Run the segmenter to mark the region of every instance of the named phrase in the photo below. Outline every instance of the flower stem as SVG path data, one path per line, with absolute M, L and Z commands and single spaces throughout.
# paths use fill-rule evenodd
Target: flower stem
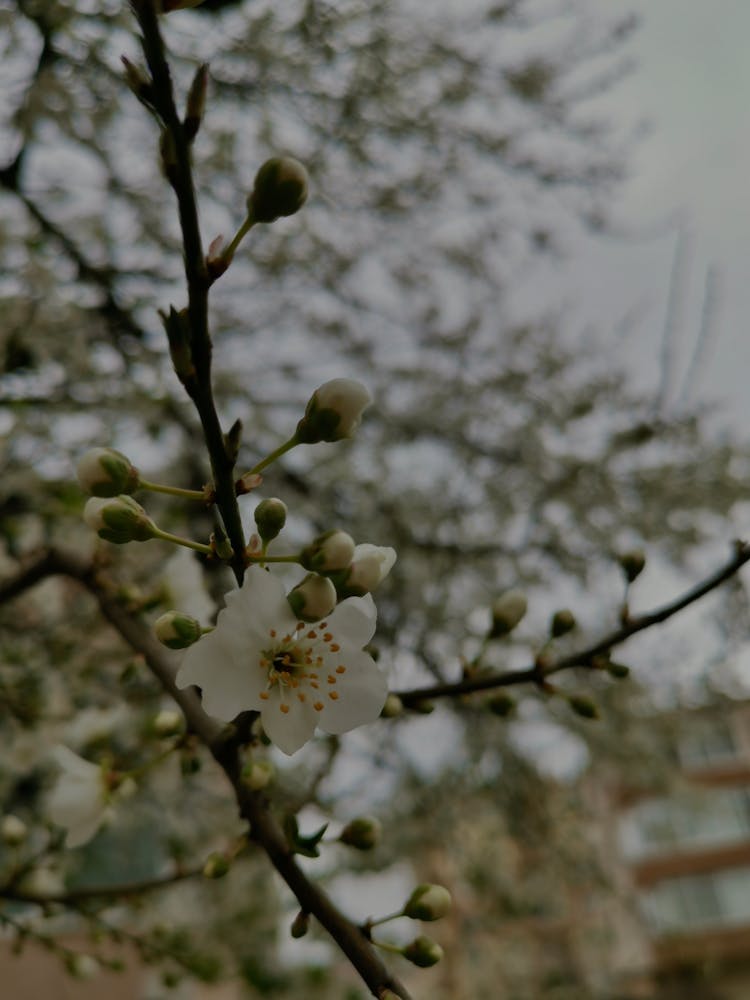
M 254 224 L 254 220 L 249 212 L 246 218 L 235 235 L 230 243 L 221 254 L 221 259 L 229 265 L 241 241 L 250 230 Z
M 281 445 L 267 456 L 241 477 L 257 474 L 268 466 L 284 454 L 289 451 L 299 443 L 295 434 L 290 439 Z
M 157 766 L 181 746 L 184 737 L 180 736 L 176 741 L 171 744 L 164 750 L 151 759 L 136 767 L 126 772 L 122 772 L 122 777 L 136 780 Z
M 399 918 L 403 916 L 403 910 L 383 917 L 375 919 L 369 919 L 367 922 L 367 927 L 371 928 Z
M 206 501 L 206 495 L 204 491 L 198 491 L 154 483 L 140 478 L 139 481 L 139 487 L 150 491 L 201 501 Z
M 214 555 L 211 546 L 172 534 L 157 528 L 153 537 L 179 545 L 190 548 L 208 555 Z

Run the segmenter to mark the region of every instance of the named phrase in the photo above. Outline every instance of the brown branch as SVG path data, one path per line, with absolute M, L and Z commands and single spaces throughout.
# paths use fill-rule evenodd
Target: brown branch
M 78 581 L 95 597 L 104 616 L 132 649 L 141 654 L 152 671 L 183 711 L 188 725 L 207 747 L 230 781 L 241 814 L 250 824 L 249 836 L 261 848 L 297 898 L 300 908 L 316 917 L 349 959 L 375 997 L 381 997 L 388 989 L 404 1000 L 410 1000 L 410 993 L 386 968 L 373 946 L 358 927 L 340 912 L 320 887 L 309 879 L 296 862 L 282 829 L 270 810 L 265 794 L 252 792 L 241 780 L 242 760 L 234 726 L 219 726 L 203 710 L 194 688 L 180 689 L 175 686 L 172 657 L 152 636 L 150 632 L 122 606 L 114 596 L 115 589 L 92 562 L 58 549 L 50 549 L 39 554 L 13 578 L 0 584 L 0 603 L 12 599 L 48 576 L 63 575 Z
M 735 553 L 729 561 L 701 582 L 671 602 L 651 612 L 630 619 L 620 627 L 589 646 L 554 661 L 537 664 L 524 669 L 467 678 L 457 682 L 394 692 L 406 707 L 413 707 L 425 701 L 443 697 L 453 697 L 526 683 L 538 684 L 552 674 L 575 667 L 591 667 L 598 658 L 608 655 L 612 648 L 621 644 L 639 632 L 662 623 L 711 592 L 736 574 L 750 559 L 750 544 L 738 541 L 735 545 Z
M 158 878 L 96 886 L 90 886 L 72 889 L 59 893 L 40 896 L 23 891 L 16 887 L 16 880 L 5 886 L 0 886 L 0 898 L 10 901 L 32 904 L 43 906 L 50 903 L 57 903 L 65 905 L 72 905 L 91 900 L 137 896 L 160 890 L 176 883 L 202 875 L 203 866 L 194 869 L 176 872 L 171 875 Z
M 188 293 L 188 318 L 190 329 L 190 345 L 194 374 L 181 379 L 198 412 L 211 462 L 217 504 L 234 553 L 231 564 L 238 582 L 242 580 L 244 569 L 243 557 L 245 542 L 234 482 L 234 456 L 227 450 L 213 395 L 211 377 L 212 345 L 208 321 L 208 295 L 210 283 L 203 250 L 190 154 L 190 143 L 177 110 L 172 83 L 154 0 L 130 0 L 142 33 L 143 50 L 152 79 L 151 96 L 169 142 L 171 160 L 165 171 L 176 196 L 183 240 L 184 262 Z

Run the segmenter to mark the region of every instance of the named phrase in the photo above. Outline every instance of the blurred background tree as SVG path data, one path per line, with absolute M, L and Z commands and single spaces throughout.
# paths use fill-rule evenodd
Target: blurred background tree
M 591 115 L 586 101 L 626 71 L 632 21 L 592 20 L 585 5 L 518 0 L 422 5 L 404 0 L 275 3 L 209 0 L 197 9 L 170 15 L 165 26 L 178 88 L 184 93 L 198 61 L 211 62 L 207 116 L 194 150 L 204 234 L 232 236 L 258 165 L 269 155 L 288 151 L 308 165 L 314 194 L 301 217 L 255 233 L 212 297 L 216 376 L 223 422 L 244 421 L 240 468 L 249 467 L 288 435 L 314 386 L 340 375 L 362 378 L 377 397 L 355 446 L 297 451 L 268 476 L 258 496 L 281 496 L 295 513 L 287 532 L 294 543 L 337 522 L 357 539 L 396 547 L 400 559 L 379 597 L 378 646 L 395 690 L 458 677 L 480 646 L 492 600 L 507 587 L 523 587 L 532 599 L 528 623 L 504 649 L 502 666 L 523 666 L 544 643 L 549 615 L 561 604 L 572 606 L 592 635 L 615 623 L 622 595 L 616 553 L 641 545 L 657 563 L 683 569 L 704 541 L 728 538 L 734 509 L 747 492 L 750 465 L 733 443 L 709 440 L 697 414 L 660 415 L 592 335 L 572 335 L 563 308 L 546 296 L 537 264 L 565 254 L 581 227 L 603 227 L 633 139 Z M 0 501 L 6 570 L 42 542 L 64 541 L 91 550 L 71 469 L 75 457 L 93 444 L 120 448 L 149 476 L 200 487 L 210 473 L 196 446 L 197 423 L 171 367 L 157 310 L 182 305 L 181 248 L 173 200 L 160 173 L 153 126 L 124 84 L 120 56 L 141 62 L 132 19 L 121 2 L 6 0 L 0 4 L 5 99 L 0 116 L 0 288 L 3 322 L 0 425 L 4 465 Z M 436 823 L 449 829 L 470 800 L 480 818 L 495 809 L 512 842 L 540 826 L 539 847 L 558 859 L 566 828 L 529 751 L 521 754 L 505 722 L 477 698 L 346 738 L 351 753 L 339 762 L 339 740 L 322 741 L 285 779 L 290 803 L 319 801 L 343 822 L 359 809 L 395 811 L 379 866 L 407 855 L 419 869 L 423 845 Z M 3 740 L 20 749 L 0 764 L 5 811 L 34 817 L 47 776 L 43 754 L 61 733 L 80 748 L 128 753 L 163 701 L 138 662 L 95 622 L 89 599 L 71 587 L 41 592 L 4 609 Z M 200 858 L 225 829 L 212 812 L 201 825 L 184 822 L 211 791 L 199 778 L 178 792 L 167 780 L 134 823 L 143 850 L 126 854 L 122 832 L 107 831 L 65 871 L 71 886 L 154 873 L 169 858 Z M 277 967 L 268 944 L 277 910 L 252 912 L 235 881 L 212 907 L 213 947 L 230 942 L 229 962 L 260 995 L 338 996 L 323 970 L 317 986 Z M 162 549 L 156 545 L 115 553 L 124 599 L 150 621 L 165 600 Z M 565 700 L 525 691 L 513 727 L 553 725 L 606 752 L 608 734 L 576 717 Z M 521 914 L 549 884 L 499 886 L 481 870 L 473 878 L 488 891 L 485 932 L 504 898 Z M 154 505 L 160 523 L 175 530 L 210 531 L 204 514 L 185 527 L 183 508 L 164 500 Z M 596 678 L 593 692 L 618 719 L 622 712 L 611 679 Z M 217 598 L 231 585 L 221 569 L 208 566 L 205 581 Z M 153 815 L 171 795 L 176 817 L 159 828 Z M 535 288 L 534 314 L 517 309 L 516 292 Z M 745 639 L 729 616 L 722 649 Z M 81 715 L 97 723 L 69 735 Z M 242 939 L 229 940 L 242 910 Z M 588 672 L 575 688 L 592 688 Z M 735 588 L 734 613 L 745 604 Z

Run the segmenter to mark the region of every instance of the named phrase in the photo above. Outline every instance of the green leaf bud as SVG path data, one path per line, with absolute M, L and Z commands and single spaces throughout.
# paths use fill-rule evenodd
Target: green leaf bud
M 308 198 L 308 175 L 304 166 L 297 160 L 291 157 L 275 157 L 266 161 L 259 169 L 255 177 L 253 189 L 247 200 L 248 215 L 255 223 L 271 223 L 280 217 L 288 217 L 299 211 Z
M 492 620 L 489 634 L 490 638 L 497 638 L 507 635 L 520 623 L 527 611 L 527 599 L 524 593 L 519 590 L 510 590 L 505 592 L 496 599 L 491 608 Z
M 343 829 L 339 837 L 340 842 L 361 851 L 371 850 L 380 842 L 382 835 L 382 825 L 377 818 L 368 816 L 354 818 Z
M 153 629 L 158 640 L 164 645 L 171 649 L 183 649 L 192 645 L 201 637 L 202 627 L 196 619 L 184 613 L 176 611 L 169 611 L 160 616 L 154 624 Z
M 336 378 L 325 383 L 316 390 L 308 402 L 303 418 L 299 421 L 296 432 L 296 438 L 301 443 L 311 444 L 323 441 L 332 442 L 351 437 L 359 425 L 364 411 L 373 400 L 369 391 L 361 382 L 345 378 Z
M 304 911 L 300 910 L 296 916 L 291 926 L 290 931 L 292 937 L 296 939 L 304 937 L 307 933 L 309 929 L 310 919 L 310 915 Z
M 87 501 L 83 512 L 84 521 L 102 538 L 116 544 L 124 544 L 131 541 L 145 541 L 156 536 L 158 529 L 142 506 L 129 496 L 120 495 L 112 498 L 101 498 L 93 497 Z
M 303 581 L 292 590 L 287 599 L 294 613 L 301 621 L 310 622 L 317 622 L 329 615 L 336 606 L 336 589 L 329 579 L 315 574 L 308 574 Z
M 646 557 L 643 550 L 638 549 L 623 553 L 618 556 L 618 562 L 628 582 L 633 583 L 643 570 L 646 564 Z
M 79 460 L 76 467 L 78 481 L 84 492 L 95 497 L 112 497 L 122 494 L 130 494 L 139 487 L 139 473 L 127 457 L 118 451 L 108 448 L 94 448 L 87 451 Z
M 430 967 L 438 963 L 443 958 L 443 950 L 439 944 L 430 938 L 424 935 L 420 935 L 402 949 L 401 953 L 406 960 L 419 967 L 425 968 Z
M 287 516 L 287 505 L 278 498 L 270 498 L 260 502 L 256 507 L 254 513 L 254 518 L 259 535 L 263 542 L 267 543 L 277 537 L 285 525 Z
M 628 677 L 630 673 L 630 668 L 626 665 L 613 661 L 609 661 L 605 664 L 605 668 L 612 677 L 618 679 L 624 679 Z
M 413 919 L 425 921 L 433 921 L 441 918 L 449 912 L 452 902 L 451 894 L 445 887 L 435 884 L 420 884 L 412 893 L 403 909 L 403 915 Z
M 553 615 L 550 626 L 550 635 L 555 638 L 562 636 L 576 628 L 577 623 L 574 614 L 568 609 L 560 609 Z
M 335 572 L 346 569 L 351 565 L 355 550 L 355 543 L 349 534 L 340 530 L 331 530 L 319 536 L 303 549 L 300 555 L 300 562 L 304 568 L 319 573 Z

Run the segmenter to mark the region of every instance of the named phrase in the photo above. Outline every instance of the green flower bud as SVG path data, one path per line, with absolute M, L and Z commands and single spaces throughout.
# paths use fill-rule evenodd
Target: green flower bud
M 421 935 L 415 939 L 409 944 L 402 949 L 401 953 L 406 960 L 419 967 L 425 968 L 430 967 L 438 963 L 443 958 L 443 950 L 439 944 L 427 936 Z
M 441 918 L 449 912 L 452 902 L 451 894 L 445 887 L 435 884 L 420 884 L 412 893 L 404 907 L 403 914 L 409 918 L 425 921 L 433 921 Z
M 176 611 L 169 611 L 159 617 L 154 624 L 153 629 L 158 640 L 164 645 L 171 649 L 184 649 L 195 643 L 201 637 L 202 627 L 196 619 L 184 613 Z
M 287 505 L 278 498 L 269 498 L 259 503 L 254 512 L 254 517 L 259 535 L 263 542 L 267 543 L 277 537 L 285 525 L 287 516 Z
M 491 610 L 492 620 L 489 634 L 491 638 L 497 638 L 507 635 L 520 623 L 527 611 L 527 600 L 525 594 L 518 590 L 508 590 L 495 600 Z
M 87 501 L 83 512 L 84 521 L 102 538 L 116 544 L 124 544 L 131 541 L 144 541 L 155 537 L 158 530 L 142 506 L 129 496 L 121 495 L 110 498 L 101 498 L 93 497 Z
M 605 668 L 611 676 L 617 679 L 624 679 L 628 677 L 630 673 L 630 668 L 626 665 L 613 661 L 609 661 L 605 664 Z
M 633 583 L 646 566 L 646 557 L 644 551 L 639 549 L 626 552 L 619 555 L 618 561 L 626 577 L 628 583 Z
M 516 708 L 516 702 L 510 695 L 503 691 L 501 691 L 491 696 L 487 701 L 487 706 L 492 713 L 500 717 L 506 717 Z
M 139 473 L 127 457 L 114 449 L 106 448 L 93 448 L 86 452 L 77 463 L 76 470 L 79 483 L 83 491 L 94 497 L 112 497 L 122 494 L 132 494 L 139 486 Z
M 248 215 L 255 223 L 271 223 L 280 217 L 291 216 L 301 209 L 308 197 L 308 175 L 304 166 L 297 160 L 291 157 L 275 157 L 266 161 L 260 168 L 255 177 L 253 189 L 247 200 Z
M 359 425 L 364 411 L 373 400 L 369 391 L 361 382 L 345 378 L 337 378 L 327 382 L 315 390 L 307 405 L 303 418 L 299 421 L 296 432 L 297 440 L 301 443 L 311 444 L 323 441 L 331 442 L 351 437 Z
M 353 819 L 345 826 L 339 837 L 340 842 L 355 849 L 364 851 L 373 849 L 380 841 L 382 836 L 382 825 L 378 818 L 366 816 Z
M 350 566 L 355 552 L 355 543 L 349 534 L 340 530 L 331 530 L 319 536 L 303 549 L 300 555 L 300 562 L 304 568 L 320 573 L 334 572 L 346 569 Z
M 179 711 L 166 709 L 157 713 L 152 722 L 151 727 L 155 735 L 161 738 L 165 738 L 177 735 L 183 731 L 184 727 L 184 720 L 182 715 Z
M 248 761 L 244 766 L 241 773 L 242 782 L 253 791 L 260 791 L 267 787 L 274 778 L 275 770 L 273 763 L 270 760 L 263 759 L 255 761 Z
M 292 590 L 287 599 L 294 613 L 301 621 L 310 622 L 317 622 L 329 615 L 336 606 L 336 589 L 329 579 L 315 574 L 309 574 L 306 578 Z
M 400 698 L 394 694 L 388 694 L 381 713 L 382 718 L 393 718 L 403 714 L 403 704 Z
M 576 695 L 571 695 L 566 697 L 569 704 L 574 713 L 583 718 L 592 719 L 599 719 L 599 711 L 595 702 L 586 696 Z
M 225 855 L 218 852 L 214 852 L 209 856 L 204 865 L 203 870 L 203 875 L 208 878 L 215 879 L 223 877 L 228 873 L 230 866 L 229 860 Z
M 568 609 L 560 609 L 553 615 L 550 626 L 550 635 L 555 638 L 559 637 L 573 630 L 577 624 L 576 620 L 572 612 Z
M 0 823 L 0 837 L 5 844 L 11 847 L 18 846 L 25 841 L 28 834 L 28 829 L 26 824 L 18 817 L 13 814 L 6 814 Z

